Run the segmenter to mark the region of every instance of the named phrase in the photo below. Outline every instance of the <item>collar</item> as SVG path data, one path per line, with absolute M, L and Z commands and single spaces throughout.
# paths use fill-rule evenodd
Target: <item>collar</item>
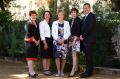
M 90 14 L 90 12 L 87 14 L 85 14 L 85 18 L 86 17 Z

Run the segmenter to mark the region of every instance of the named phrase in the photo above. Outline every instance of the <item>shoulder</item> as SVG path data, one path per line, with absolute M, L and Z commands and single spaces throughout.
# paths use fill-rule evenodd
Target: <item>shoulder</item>
M 78 17 L 77 16 L 76 21 L 80 21 L 82 20 Z
M 58 23 L 57 19 L 56 21 L 53 21 L 53 24 Z
M 72 17 L 70 20 L 69 18 L 69 22 L 70 22 L 72 21 Z
M 52 26 L 57 26 L 58 25 L 58 21 L 53 21 Z
M 69 23 L 70 22 L 65 20 L 64 23 L 69 24 Z
M 32 26 L 32 23 L 29 21 L 28 20 L 25 24 L 25 26 Z
M 95 17 L 95 14 L 91 12 L 88 14 L 93 17 Z
M 43 20 L 38 23 L 40 24 L 44 24 L 46 22 Z

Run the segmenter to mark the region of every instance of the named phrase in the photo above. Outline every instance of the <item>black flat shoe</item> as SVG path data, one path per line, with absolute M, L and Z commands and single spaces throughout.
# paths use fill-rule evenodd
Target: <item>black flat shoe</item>
M 80 78 L 85 78 L 93 76 L 93 74 L 91 73 L 82 73 L 80 76 Z
M 38 74 L 34 74 L 37 76 L 38 76 Z
M 29 73 L 29 77 L 34 78 L 35 78 L 39 75 L 38 74 L 30 75 Z
M 49 76 L 53 75 L 50 73 L 44 73 L 44 75 Z
M 46 70 L 42 73 L 47 76 L 51 76 L 53 74 L 48 70 Z

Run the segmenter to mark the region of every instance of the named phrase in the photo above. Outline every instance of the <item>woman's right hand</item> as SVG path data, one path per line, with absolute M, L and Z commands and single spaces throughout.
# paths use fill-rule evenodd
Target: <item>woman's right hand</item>
M 43 40 L 44 48 L 44 50 L 47 50 L 48 49 L 48 45 L 46 41 L 47 40 Z
M 44 50 L 47 50 L 48 48 L 47 42 L 45 45 L 44 43 Z
M 39 45 L 39 41 L 36 41 L 34 37 L 33 40 L 36 46 L 38 46 Z

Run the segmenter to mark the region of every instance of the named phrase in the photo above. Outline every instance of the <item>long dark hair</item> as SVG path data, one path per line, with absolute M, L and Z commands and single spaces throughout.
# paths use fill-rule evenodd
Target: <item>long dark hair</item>
M 43 14 L 43 19 L 45 19 L 45 14 L 46 12 L 50 14 L 50 21 L 49 19 L 50 23 L 52 19 L 52 15 L 50 11 L 45 11 Z

